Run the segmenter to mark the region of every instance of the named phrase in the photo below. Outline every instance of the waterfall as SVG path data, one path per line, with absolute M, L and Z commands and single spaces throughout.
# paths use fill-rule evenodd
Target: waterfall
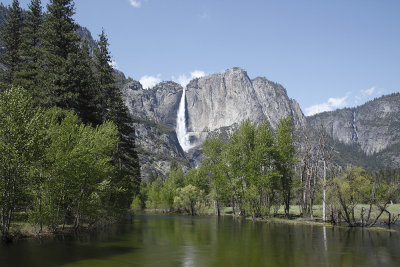
M 176 131 L 178 140 L 183 150 L 186 152 L 191 148 L 190 140 L 189 139 L 189 135 L 187 134 L 186 121 L 186 107 L 185 103 L 186 99 L 186 90 L 184 87 L 183 91 L 178 110 L 177 117 L 177 124 Z

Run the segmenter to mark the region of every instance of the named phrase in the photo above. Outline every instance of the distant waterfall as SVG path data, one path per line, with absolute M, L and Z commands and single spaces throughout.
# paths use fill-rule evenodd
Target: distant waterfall
M 183 150 L 186 152 L 191 148 L 190 140 L 189 139 L 189 135 L 187 134 L 186 121 L 186 107 L 185 103 L 186 97 L 186 90 L 184 87 L 178 110 L 177 117 L 177 124 L 176 131 L 178 140 Z

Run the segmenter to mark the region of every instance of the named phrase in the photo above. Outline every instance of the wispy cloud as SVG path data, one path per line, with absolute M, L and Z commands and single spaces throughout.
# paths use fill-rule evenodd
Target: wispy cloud
M 371 96 L 375 91 L 376 87 L 371 87 L 371 88 L 363 90 L 361 90 L 361 93 L 364 95 Z
M 136 8 L 140 8 L 141 6 L 141 2 L 137 0 L 130 0 L 131 7 L 132 6 Z
M 179 77 L 172 76 L 171 79 L 176 82 L 183 86 L 184 87 L 193 79 L 202 77 L 206 75 L 207 74 L 203 71 L 199 70 L 194 70 L 196 71 L 191 72 L 189 76 L 188 76 L 184 74 L 177 76 Z
M 372 87 L 368 89 L 366 89 L 360 90 L 358 95 L 355 96 L 354 101 L 354 105 L 359 105 L 364 103 L 377 97 L 379 97 L 385 94 L 386 90 L 383 88 L 379 88 L 375 86 Z
M 139 81 L 142 85 L 144 89 L 150 89 L 154 87 L 157 84 L 161 82 L 161 74 L 159 74 L 155 76 L 148 75 L 142 76 Z
M 308 116 L 309 116 L 326 111 L 332 111 L 332 110 L 345 107 L 348 103 L 347 100 L 351 93 L 349 92 L 343 97 L 335 98 L 333 97 L 329 98 L 326 102 L 319 104 L 313 105 L 309 107 L 305 108 L 306 114 Z
M 109 65 L 114 69 L 118 69 L 118 65 L 116 61 L 112 60 L 114 61 L 109 62 Z

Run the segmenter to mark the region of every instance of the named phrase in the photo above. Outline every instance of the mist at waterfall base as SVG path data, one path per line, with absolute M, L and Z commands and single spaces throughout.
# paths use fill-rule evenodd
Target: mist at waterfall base
M 190 142 L 189 136 L 187 132 L 186 121 L 186 90 L 184 87 L 183 91 L 178 110 L 177 117 L 177 124 L 176 131 L 178 140 L 180 145 L 185 152 L 187 152 L 190 148 L 194 147 L 193 146 Z

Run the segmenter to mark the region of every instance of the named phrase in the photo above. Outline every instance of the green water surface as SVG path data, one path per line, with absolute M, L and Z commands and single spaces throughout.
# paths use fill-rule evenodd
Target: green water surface
M 400 234 L 395 232 L 344 228 L 336 228 L 312 225 L 299 225 L 245 221 L 228 217 L 198 217 L 167 215 L 141 215 L 135 217 L 132 222 L 115 226 L 102 232 L 82 235 L 75 237 L 61 237 L 43 240 L 25 240 L 9 245 L 1 245 L 0 250 L 0 266 L 381 266 L 400 266 Z

